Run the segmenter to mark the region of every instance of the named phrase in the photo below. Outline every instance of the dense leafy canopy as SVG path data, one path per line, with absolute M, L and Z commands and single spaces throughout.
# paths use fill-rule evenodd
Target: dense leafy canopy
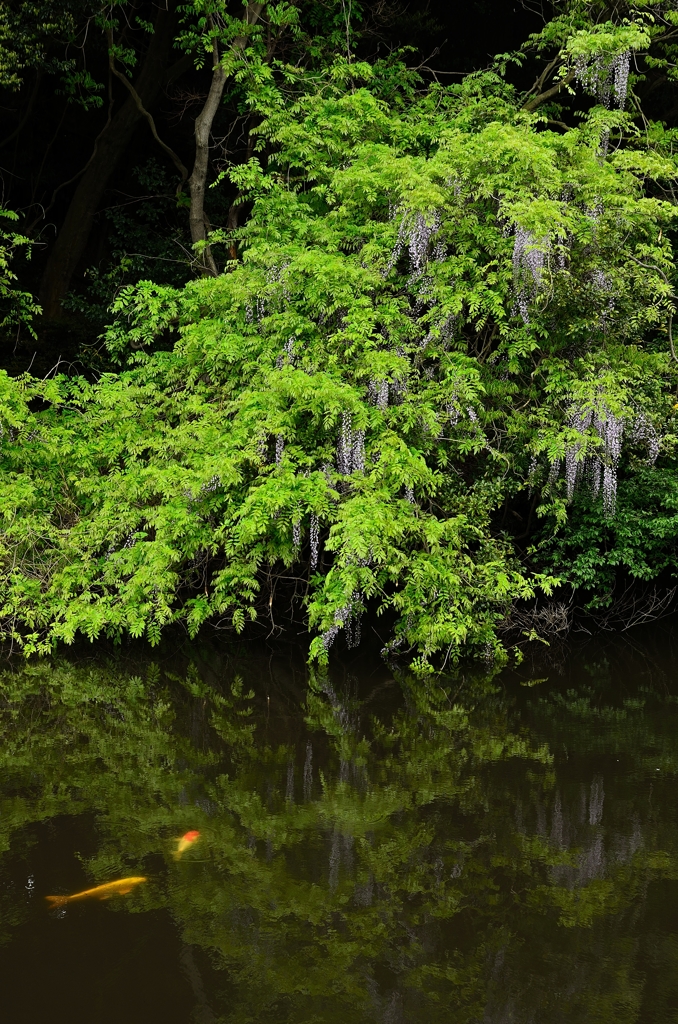
M 391 650 L 408 651 L 419 669 L 469 653 L 493 657 L 502 651 L 498 630 L 516 603 L 568 583 L 605 603 L 621 574 L 649 581 L 676 568 L 676 354 L 673 341 L 674 131 L 642 113 L 636 93 L 652 68 L 670 77 L 675 13 L 651 4 L 636 4 L 603 19 L 595 4 L 572 3 L 511 58 L 450 86 L 427 85 L 399 59 L 364 61 L 321 52 L 311 67 L 267 60 L 263 31 L 222 59 L 255 125 L 248 159 L 221 170 L 212 188 L 236 188 L 245 226 L 215 229 L 201 246 L 228 256 L 223 272 L 174 286 L 147 279 L 117 291 L 105 343 L 117 367 L 95 377 L 2 378 L 1 597 L 4 636 L 35 652 L 83 634 L 158 638 L 164 625 L 181 620 L 193 634 L 206 620 L 241 629 L 258 616 L 274 626 L 285 602 L 303 610 L 314 633 L 311 654 L 323 661 L 339 632 L 356 644 L 364 610 L 383 612 Z M 520 94 L 506 68 L 543 57 L 548 63 L 531 91 Z

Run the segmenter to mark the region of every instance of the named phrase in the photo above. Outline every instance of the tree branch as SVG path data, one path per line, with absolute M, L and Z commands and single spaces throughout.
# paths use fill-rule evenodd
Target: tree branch
M 179 189 L 188 176 L 188 170 L 174 151 L 159 138 L 154 120 L 150 112 L 145 109 L 141 99 L 130 80 L 115 67 L 115 58 L 113 50 L 113 38 L 111 29 L 107 29 L 106 33 L 109 49 L 109 67 L 112 73 L 126 86 L 135 102 L 139 111 L 147 120 L 154 138 L 163 150 L 169 155 L 181 175 L 181 183 Z
M 575 77 L 575 71 L 572 70 L 562 79 L 549 89 L 528 100 L 524 103 L 522 109 L 530 113 L 556 95 L 565 87 L 571 83 Z
M 557 54 L 549 64 L 544 69 L 537 79 L 532 87 L 529 91 L 528 95 L 536 91 L 538 93 L 542 90 L 547 79 L 550 74 L 556 67 L 560 59 L 560 54 Z

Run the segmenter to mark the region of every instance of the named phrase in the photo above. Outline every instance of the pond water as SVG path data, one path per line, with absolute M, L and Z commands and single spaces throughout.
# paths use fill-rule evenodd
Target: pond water
M 623 638 L 593 639 L 498 674 L 471 669 L 443 681 L 417 681 L 365 653 L 324 674 L 308 675 L 302 653 L 254 648 L 184 650 L 151 662 L 107 660 L 44 663 L 0 675 L 0 983 L 3 1019 L 16 1024 L 269 1024 L 529 1022 L 677 1022 L 678 1010 L 678 705 L 676 623 L 668 621 Z M 45 897 L 73 895 L 127 877 L 144 878 L 124 894 L 50 902 Z M 177 857 L 177 840 L 191 830 L 200 835 Z

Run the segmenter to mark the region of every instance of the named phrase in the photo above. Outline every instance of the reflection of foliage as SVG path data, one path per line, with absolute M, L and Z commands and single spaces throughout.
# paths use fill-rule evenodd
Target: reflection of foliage
M 0 678 L 0 849 L 17 854 L 33 833 L 26 826 L 61 814 L 94 813 L 97 825 L 97 851 L 84 862 L 94 882 L 143 869 L 154 881 L 117 909 L 170 908 L 188 943 L 202 945 L 228 971 L 228 1020 L 357 1020 L 465 1021 L 549 1017 L 566 984 L 571 994 L 558 1003 L 559 1020 L 621 1020 L 633 1020 L 641 993 L 628 940 L 628 919 L 643 908 L 649 881 L 675 874 L 676 835 L 658 827 L 659 792 L 652 810 L 638 787 L 610 802 L 610 784 L 598 769 L 571 776 L 570 761 L 558 768 L 551 751 L 603 729 L 612 747 L 634 756 L 639 727 L 645 730 L 640 761 L 661 727 L 642 702 L 659 703 L 655 694 L 598 708 L 590 690 L 531 700 L 532 728 L 517 724 L 514 704 L 494 682 L 480 679 L 447 689 L 435 680 L 400 680 L 405 703 L 386 713 L 328 674 L 312 675 L 307 692 L 305 729 L 281 727 L 280 708 L 260 710 L 246 672 L 218 690 L 207 685 L 195 671 L 169 680 L 152 668 L 143 680 L 108 669 L 42 665 Z M 175 864 L 170 839 L 190 827 L 200 829 L 202 847 Z M 2 896 L 3 940 L 23 911 L 10 891 Z M 675 742 L 664 739 L 664 764 L 678 764 Z M 609 959 L 596 961 L 596 949 L 605 946 Z

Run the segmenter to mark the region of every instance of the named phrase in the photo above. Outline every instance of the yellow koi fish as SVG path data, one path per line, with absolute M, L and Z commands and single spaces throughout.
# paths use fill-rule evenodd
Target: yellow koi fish
M 111 882 L 71 895 L 55 895 L 45 897 L 51 907 L 61 907 L 71 902 L 90 898 L 104 900 L 116 895 L 125 895 L 132 891 L 135 886 L 146 881 L 146 877 L 133 876 Z
M 196 830 L 191 830 L 186 833 L 176 841 L 177 843 L 177 847 L 173 857 L 177 860 L 180 859 L 183 853 L 193 845 L 197 841 L 200 836 L 200 832 Z

